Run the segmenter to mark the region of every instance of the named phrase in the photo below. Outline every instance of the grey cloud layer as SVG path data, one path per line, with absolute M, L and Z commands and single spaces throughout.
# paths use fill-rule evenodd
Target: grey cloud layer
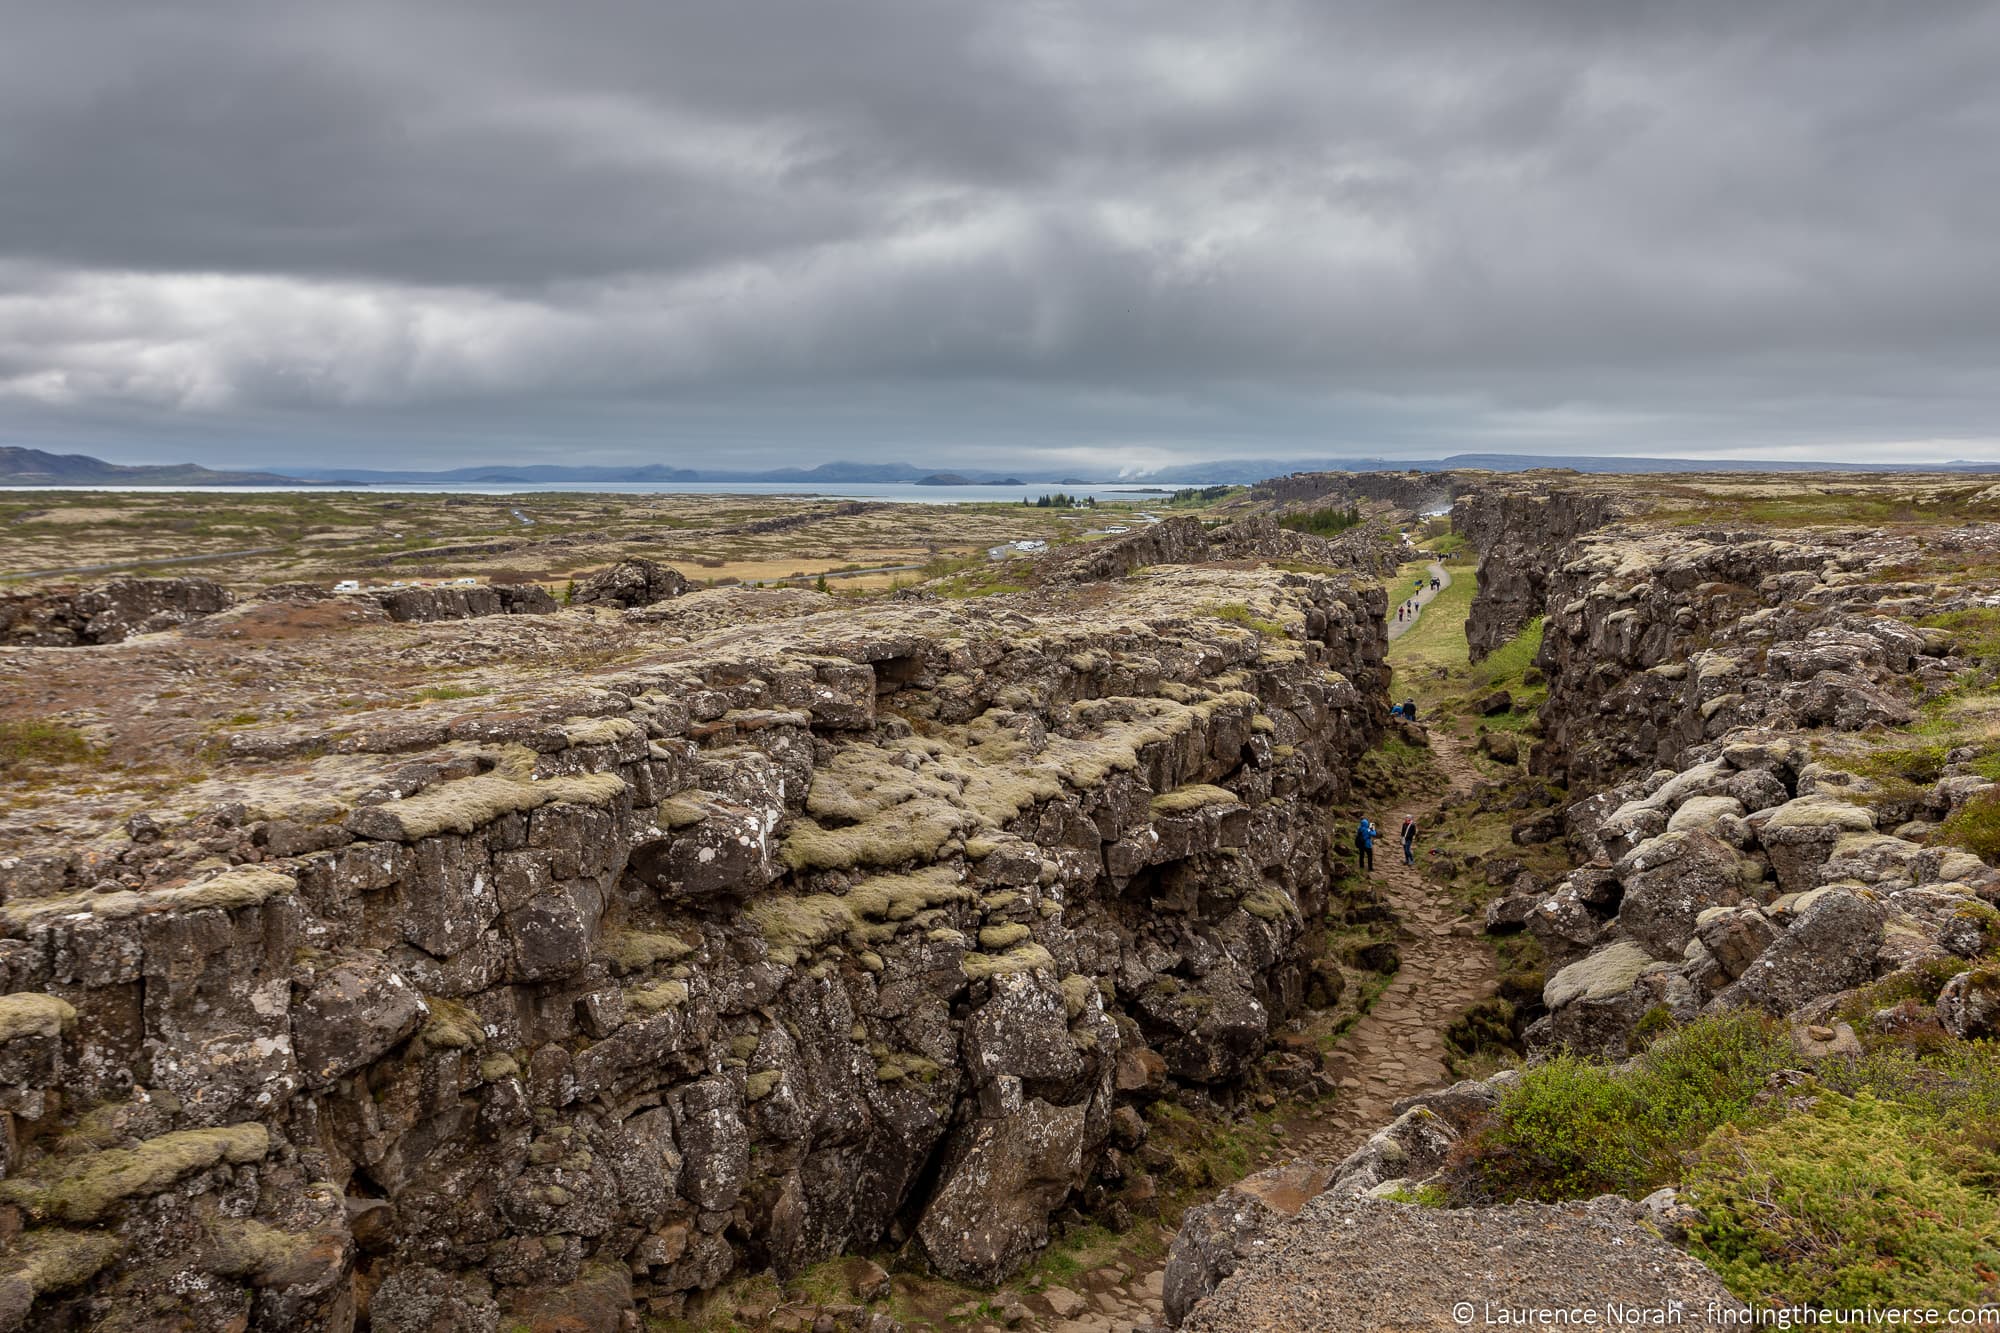
M 0 433 L 30 443 L 111 439 L 269 461 L 323 439 L 447 460 L 492 454 L 494 430 L 513 422 L 514 455 L 558 439 L 628 456 L 650 444 L 737 448 L 760 458 L 907 453 L 918 442 L 1214 456 L 1245 440 L 1300 453 L 1478 448 L 1875 453 L 1914 439 L 1939 456 L 1991 456 L 2000 332 L 2000 5 L 1328 3 L 1060 3 L 374 4 L 336 5 L 110 4 L 22 7 L 0 52 Z

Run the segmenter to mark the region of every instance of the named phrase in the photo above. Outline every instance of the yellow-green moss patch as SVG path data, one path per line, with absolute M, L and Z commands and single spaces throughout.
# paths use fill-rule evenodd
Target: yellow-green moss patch
M 11 1243 L 14 1262 L 8 1275 L 22 1279 L 37 1295 L 55 1292 L 79 1285 L 95 1275 L 116 1258 L 123 1244 L 116 1236 L 101 1232 L 76 1232 L 53 1228 L 42 1228 L 25 1231 Z
M 38 1213 L 80 1223 L 93 1222 L 123 1200 L 158 1194 L 188 1175 L 226 1161 L 237 1165 L 262 1160 L 269 1148 L 269 1135 L 263 1124 L 248 1122 L 231 1126 L 174 1132 L 151 1139 L 132 1149 L 111 1149 L 86 1155 L 66 1164 L 62 1175 L 45 1189 L 21 1180 L 0 1181 L 0 1196 Z
M 682 982 L 668 980 L 630 989 L 625 992 L 625 1002 L 628 1009 L 643 1016 L 651 1016 L 672 1008 L 677 1008 L 685 1004 L 689 995 L 688 987 Z
M 73 1024 L 76 1016 L 73 1006 L 58 997 L 37 993 L 18 993 L 0 996 L 0 1043 L 27 1037 L 49 1038 L 59 1036 Z
M 1153 797 L 1149 805 L 1154 816 L 1188 813 L 1212 807 L 1241 805 L 1241 798 L 1233 791 L 1210 784 L 1192 784 Z
M 857 925 L 853 910 L 845 898 L 828 893 L 793 897 L 775 897 L 759 900 L 748 907 L 745 913 L 765 940 L 773 960 L 787 966 L 797 963 L 802 955 L 845 934 Z
M 1028 939 L 1031 933 L 1028 926 L 1018 923 L 1005 923 L 979 929 L 978 938 L 981 949 L 988 951 L 1000 951 L 1005 950 Z
M 430 1014 L 413 1043 L 413 1051 L 418 1054 L 437 1049 L 467 1049 L 483 1043 L 485 1037 L 483 1024 L 476 1012 L 460 1001 L 428 996 L 424 998 Z
M 491 772 L 446 782 L 411 797 L 360 808 L 349 818 L 349 826 L 366 838 L 412 841 L 446 832 L 467 834 L 508 814 L 532 810 L 549 803 L 564 802 L 606 806 L 627 789 L 623 779 L 614 773 L 599 773 L 535 780 L 533 773 L 536 755 L 518 744 L 501 751 Z
M 961 968 L 969 980 L 980 980 L 1003 974 L 1054 968 L 1054 962 L 1047 949 L 1037 943 L 1027 943 L 1000 954 L 968 953 L 961 960 Z
M 616 931 L 604 936 L 600 950 L 618 972 L 627 973 L 643 971 L 660 962 L 676 962 L 692 953 L 694 947 L 675 934 L 631 931 Z

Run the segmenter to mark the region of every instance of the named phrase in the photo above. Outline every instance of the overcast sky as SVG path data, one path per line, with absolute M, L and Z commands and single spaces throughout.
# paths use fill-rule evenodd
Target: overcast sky
M 135 461 L 443 466 L 480 461 L 639 461 L 751 466 L 845 458 L 965 465 L 1156 463 L 1223 457 L 1429 456 L 1476 451 L 1905 460 L 2000 456 L 2000 3 L 1390 0 L 1375 4 L 1188 0 L 635 0 L 631 3 L 93 0 L 8 4 L 0 60 L 0 441 Z

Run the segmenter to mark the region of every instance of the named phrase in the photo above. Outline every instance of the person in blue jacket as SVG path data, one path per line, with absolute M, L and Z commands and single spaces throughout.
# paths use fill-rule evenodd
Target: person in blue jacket
M 1378 835 L 1375 827 L 1365 815 L 1360 820 L 1355 833 L 1355 845 L 1359 867 L 1366 872 L 1373 873 L 1373 842 Z

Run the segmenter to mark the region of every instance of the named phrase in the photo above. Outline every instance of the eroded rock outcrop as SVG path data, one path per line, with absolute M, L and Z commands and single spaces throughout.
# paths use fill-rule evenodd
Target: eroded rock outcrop
M 1479 555 L 1478 592 L 1467 626 L 1468 642 L 1475 661 L 1506 643 L 1545 607 L 1549 579 L 1563 561 L 1567 547 L 1575 539 L 1632 511 L 1632 506 L 1611 494 L 1556 484 L 1513 481 L 1505 485 L 1479 487 L 1457 499 L 1451 511 L 1454 528 Z
M 560 609 L 557 601 L 546 589 L 534 584 L 489 584 L 485 585 L 408 587 L 363 594 L 381 605 L 392 621 L 422 623 L 497 615 L 548 614 Z
M 134 635 L 158 632 L 222 611 L 232 603 L 229 591 L 213 581 L 196 577 L 118 578 L 88 589 L 57 589 L 0 596 L 0 644 L 23 647 L 62 647 L 119 643 Z
M 845 1248 L 907 1241 L 936 1270 L 979 1282 L 1000 1279 L 1044 1243 L 1049 1213 L 1117 1164 L 1116 1112 L 1168 1081 L 1236 1079 L 1313 980 L 1301 921 L 1325 909 L 1330 849 L 1324 816 L 1383 716 L 1383 594 L 1371 586 L 1263 569 L 1164 565 L 1082 591 L 1076 609 L 905 602 L 737 625 L 716 647 L 682 643 L 575 678 L 565 692 L 356 734 L 365 744 L 243 743 L 228 752 L 246 799 L 0 860 L 6 939 L 0 939 L 0 1055 L 9 1157 L 0 1193 L 26 1224 L 10 1290 L 29 1325 L 138 1326 L 157 1318 L 337 1330 L 364 1308 L 377 1328 L 490 1328 L 496 1319 L 631 1308 L 662 1315 L 746 1265 L 791 1272 Z
M 570 603 L 576 606 L 605 606 L 623 609 L 646 607 L 684 594 L 691 585 L 677 570 L 648 559 L 634 558 L 621 561 L 578 582 Z

